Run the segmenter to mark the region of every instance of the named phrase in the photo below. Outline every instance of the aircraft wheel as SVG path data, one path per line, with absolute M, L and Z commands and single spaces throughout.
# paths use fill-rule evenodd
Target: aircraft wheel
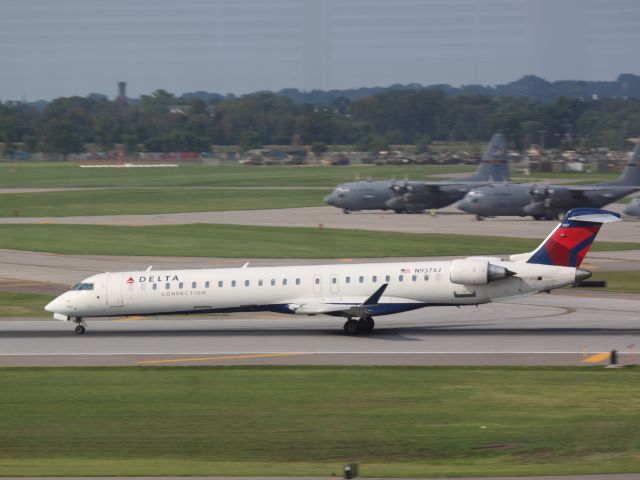
M 545 216 L 545 220 L 557 220 L 557 217 L 555 215 L 551 214 Z
M 343 209 L 343 213 L 346 214 L 350 214 L 351 212 L 351 211 L 347 209 Z
M 343 327 L 344 331 L 347 335 L 355 335 L 360 332 L 359 324 L 357 320 L 350 319 L 345 322 L 345 323 Z
M 369 333 L 373 331 L 375 326 L 375 323 L 372 317 L 365 317 L 361 318 L 358 322 L 360 331 L 364 333 Z
M 485 217 L 481 215 L 476 215 L 476 219 L 477 221 L 481 221 L 485 220 Z
M 79 335 L 81 335 L 85 333 L 86 329 L 83 325 L 77 325 L 75 329 L 75 333 Z
M 542 218 L 542 217 L 538 215 L 534 215 L 533 218 L 537 221 L 541 220 Z

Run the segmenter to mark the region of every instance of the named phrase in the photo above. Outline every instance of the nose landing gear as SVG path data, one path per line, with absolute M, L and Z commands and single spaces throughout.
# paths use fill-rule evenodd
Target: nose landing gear
M 79 335 L 81 335 L 85 333 L 86 329 L 86 324 L 82 318 L 83 317 L 75 317 L 73 321 L 77 324 L 75 328 L 75 333 Z
M 345 323 L 343 328 L 345 333 L 348 335 L 355 335 L 361 333 L 371 333 L 375 327 L 375 323 L 373 317 L 363 317 L 358 320 L 355 320 L 350 317 Z

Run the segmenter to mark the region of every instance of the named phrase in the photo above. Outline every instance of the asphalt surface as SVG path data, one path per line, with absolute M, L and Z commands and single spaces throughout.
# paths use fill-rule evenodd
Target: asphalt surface
M 146 215 L 115 215 L 93 216 L 19 218 L 10 217 L 0 218 L 0 224 L 54 223 L 59 224 L 87 224 L 135 226 L 140 225 L 174 225 L 198 223 L 213 224 L 234 224 L 243 225 L 338 228 L 343 229 L 358 229 L 415 233 L 468 234 L 524 238 L 537 238 L 544 239 L 555 226 L 557 221 L 536 221 L 529 218 L 511 217 L 501 217 L 478 222 L 473 215 L 464 214 L 452 206 L 439 210 L 437 216 L 387 213 L 380 211 L 357 212 L 346 215 L 339 208 L 327 207 L 292 208 L 286 209 L 203 212 Z M 627 217 L 624 221 L 614 225 L 607 225 L 601 231 L 598 237 L 599 241 L 636 242 L 640 240 L 640 221 Z M 606 208 L 620 212 L 624 206 L 616 203 Z
M 430 480 L 601 480 L 640 480 L 640 474 L 610 474 L 608 475 L 579 475 L 557 476 L 538 476 L 516 477 L 463 477 L 430 478 Z M 3 480 L 139 480 L 142 478 L 145 480 L 184 480 L 186 477 L 148 477 L 115 477 L 3 477 Z M 329 479 L 342 478 L 341 476 L 335 477 L 239 477 L 188 477 L 189 480 L 290 480 L 294 478 L 301 480 L 324 480 Z M 360 478 L 367 478 L 370 480 L 394 480 L 389 477 L 382 479 L 378 479 L 371 477 L 357 477 Z M 406 478 L 402 480 L 413 480 Z
M 607 352 L 618 350 L 621 364 L 640 364 L 640 297 L 635 295 L 618 297 L 545 294 L 510 302 L 466 307 L 434 307 L 397 315 L 376 318 L 377 327 L 372 335 L 347 336 L 342 333 L 342 319 L 330 317 L 301 317 L 263 313 L 193 317 L 139 317 L 108 319 L 89 319 L 87 333 L 82 336 L 74 335 L 72 324 L 44 318 L 0 321 L 0 366 L 110 365 L 295 365 L 605 365 L 609 360 Z

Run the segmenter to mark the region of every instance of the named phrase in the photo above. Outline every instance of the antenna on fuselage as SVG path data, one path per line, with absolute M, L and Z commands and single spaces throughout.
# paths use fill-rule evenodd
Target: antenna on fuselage
M 152 270 L 152 265 L 151 265 L 145 270 L 148 272 Z
M 250 262 L 246 262 L 241 268 L 245 269 L 244 268 L 248 267 L 248 266 Z

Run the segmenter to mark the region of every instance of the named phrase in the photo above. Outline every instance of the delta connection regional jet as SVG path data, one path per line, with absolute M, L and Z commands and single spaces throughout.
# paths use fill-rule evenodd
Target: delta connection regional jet
M 85 332 L 87 318 L 138 315 L 178 315 L 198 313 L 264 311 L 310 316 L 321 314 L 347 318 L 343 330 L 348 334 L 367 333 L 374 329 L 374 316 L 393 314 L 431 306 L 451 306 L 474 305 L 520 297 L 567 286 L 588 278 L 591 273 L 579 267 L 603 223 L 620 221 L 619 214 L 604 210 L 580 208 L 567 212 L 561 222 L 534 252 L 512 255 L 507 259 L 492 257 L 471 257 L 449 261 L 438 261 L 355 264 L 239 268 L 117 272 L 96 274 L 80 282 L 48 304 L 44 309 L 54 313 L 54 318 L 75 323 L 77 335 Z

